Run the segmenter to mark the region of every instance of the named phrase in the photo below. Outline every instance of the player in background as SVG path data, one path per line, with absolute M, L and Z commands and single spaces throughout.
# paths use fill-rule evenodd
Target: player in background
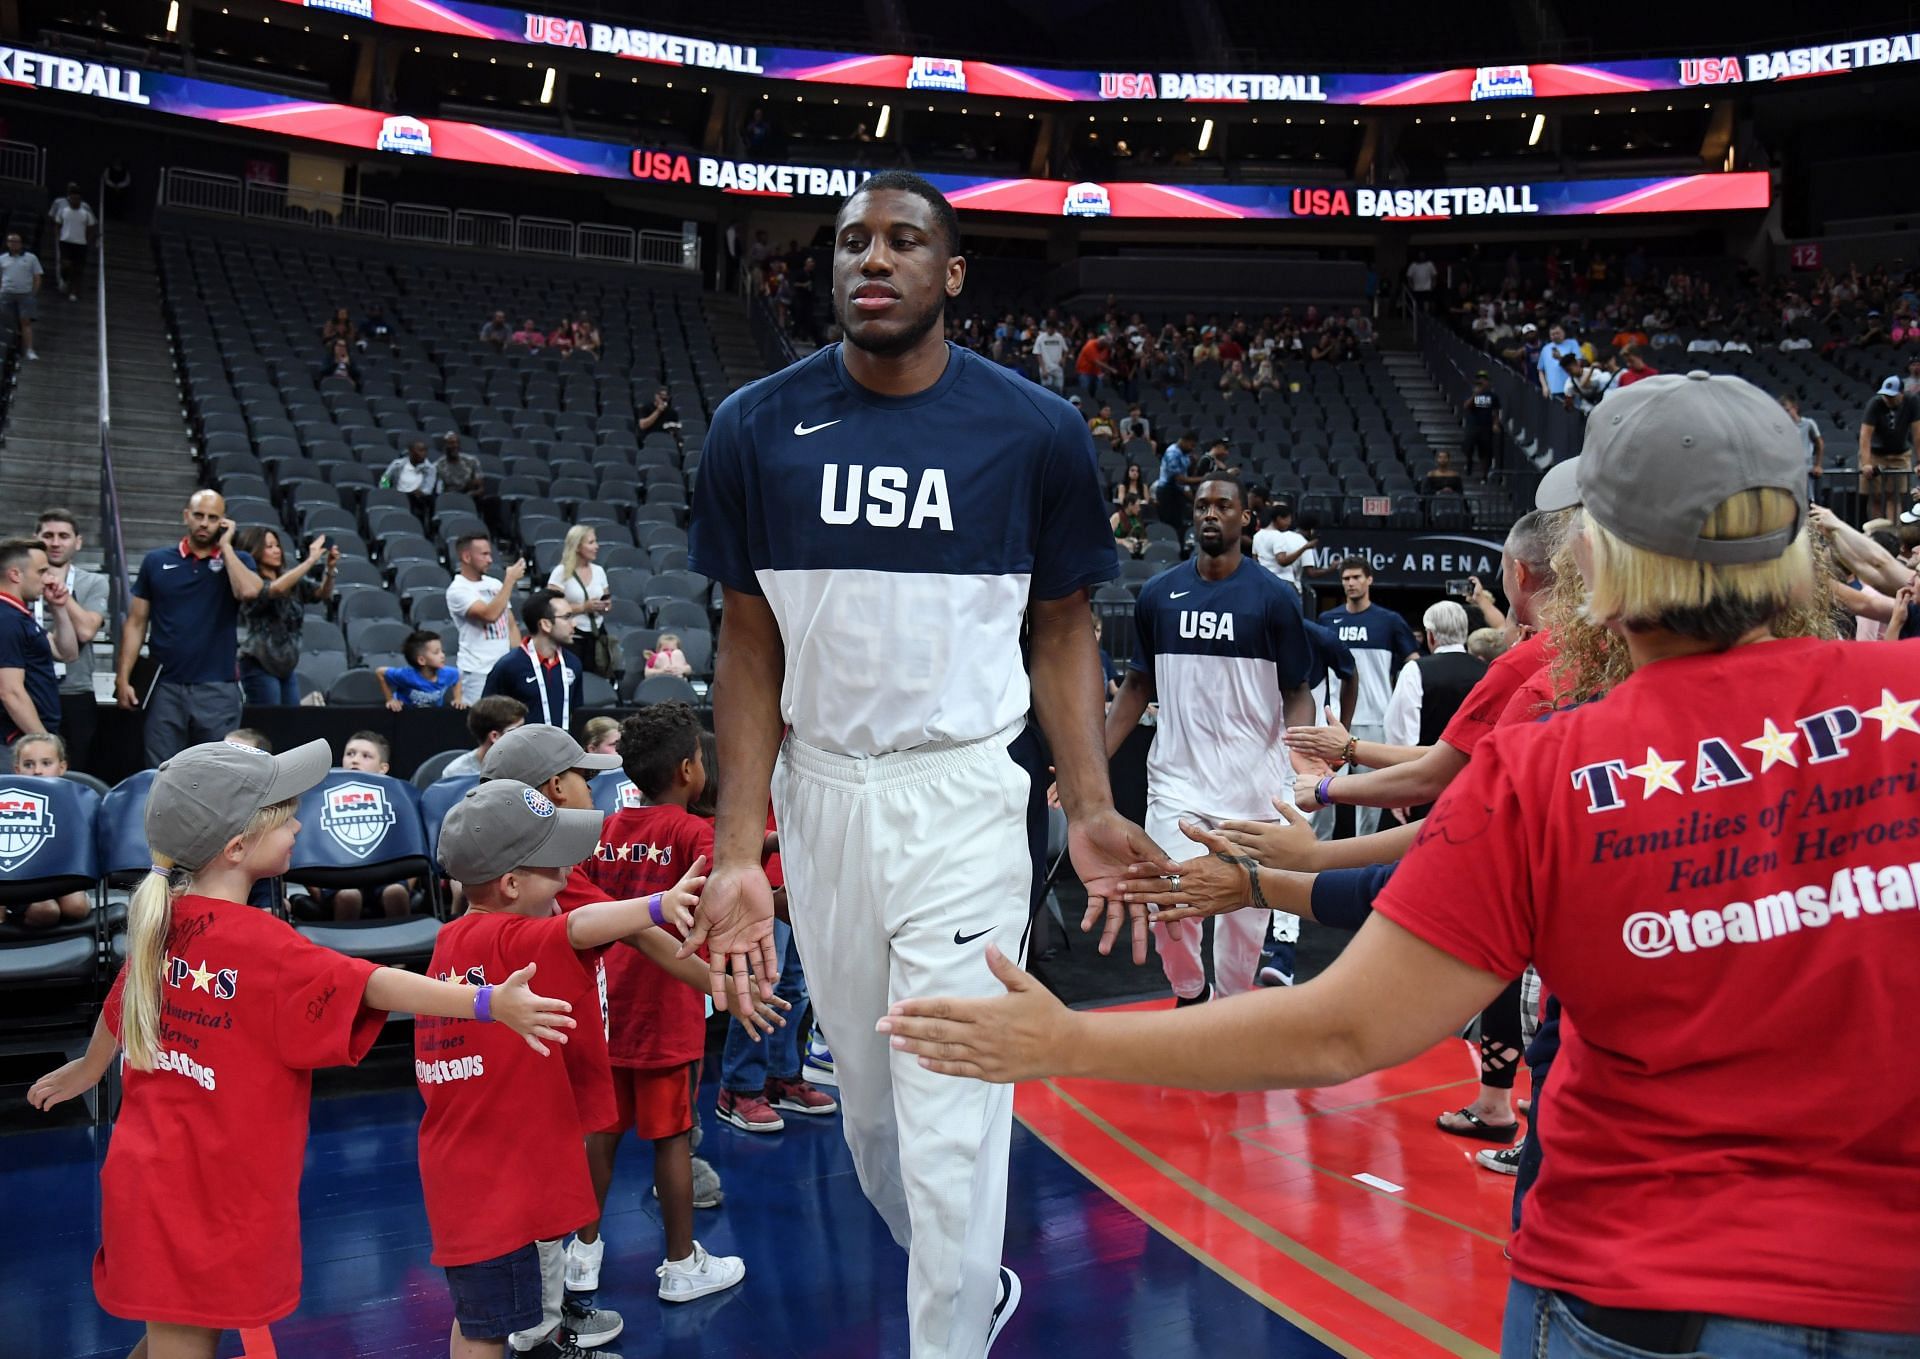
M 1242 554 L 1241 532 L 1249 517 L 1240 483 L 1218 476 L 1196 486 L 1193 508 L 1197 553 L 1147 582 L 1136 605 L 1137 654 L 1105 721 L 1108 759 L 1131 734 L 1150 700 L 1160 703 L 1148 760 L 1147 832 L 1172 860 L 1190 859 L 1201 849 L 1179 829 L 1183 822 L 1214 828 L 1223 818 L 1264 819 L 1273 815 L 1268 790 L 1290 788 L 1295 771 L 1283 738 L 1288 724 L 1311 724 L 1315 712 L 1307 681 L 1314 658 L 1295 588 Z M 1252 988 L 1270 918 L 1266 909 L 1215 917 L 1212 991 L 1224 997 Z M 1177 1005 L 1199 1004 L 1209 997 L 1199 925 L 1160 931 L 1156 944 Z M 1297 940 L 1298 919 L 1290 914 L 1280 927 L 1281 940 Z
M 1022 954 L 1046 823 L 1035 780 L 1046 771 L 1028 713 L 1048 737 L 1069 822 L 1069 850 L 1109 949 L 1126 914 L 1106 889 L 1133 859 L 1165 862 L 1145 833 L 1114 811 L 1101 740 L 1102 684 L 1087 591 L 1118 573 L 1101 480 L 1088 428 L 1068 402 L 942 339 L 942 315 L 966 277 L 956 214 L 939 191 L 917 176 L 891 171 L 871 177 L 840 209 L 834 229 L 833 296 L 846 339 L 728 397 L 709 428 L 691 529 L 692 566 L 726 590 L 713 699 L 723 785 L 712 875 L 686 947 L 709 946 L 718 1005 L 747 985 L 751 965 L 764 992 L 776 979 L 771 891 L 761 860 L 771 788 L 800 947 L 822 1023 L 832 1037 L 847 1137 L 863 1188 L 909 1256 L 907 1297 L 912 1359 L 980 1359 L 1018 1303 L 1018 1279 L 1001 1265 L 1011 1094 L 977 1083 L 935 1081 L 873 1031 L 892 1000 L 938 990 L 987 995 L 997 986 L 983 959 L 990 938 Z M 1145 909 L 1132 919 L 1134 959 L 1146 960 Z

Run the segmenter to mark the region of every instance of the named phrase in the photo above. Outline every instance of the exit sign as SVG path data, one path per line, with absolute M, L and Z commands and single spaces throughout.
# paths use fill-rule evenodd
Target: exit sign
M 1373 517 L 1381 517 L 1390 516 L 1393 512 L 1392 501 L 1389 496 L 1369 496 L 1362 499 L 1362 512 L 1364 516 Z

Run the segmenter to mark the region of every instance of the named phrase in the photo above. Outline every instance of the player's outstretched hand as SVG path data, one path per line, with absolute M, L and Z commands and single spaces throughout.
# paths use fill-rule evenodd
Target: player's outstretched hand
M 777 995 L 770 998 L 762 998 L 757 991 L 750 989 L 748 995 L 751 1007 L 735 1005 L 734 1019 L 749 1036 L 756 1042 L 769 1035 L 777 1028 L 786 1026 L 785 1014 L 791 1010 L 791 1004 Z
M 1247 856 L 1238 852 L 1220 833 L 1183 820 L 1179 827 L 1187 838 L 1205 847 L 1211 853 L 1176 865 L 1177 881 L 1150 865 L 1137 865 L 1122 882 L 1123 899 L 1130 907 L 1137 903 L 1150 907 L 1154 924 L 1171 927 L 1180 921 L 1222 914 L 1251 904 Z
M 89 1070 L 87 1060 L 83 1057 L 69 1062 L 38 1079 L 29 1090 L 27 1100 L 37 1110 L 46 1111 L 61 1103 L 84 1094 L 98 1084 L 98 1076 Z
M 1068 842 L 1070 858 L 1088 893 L 1088 904 L 1081 928 L 1088 933 L 1104 918 L 1098 950 L 1102 955 L 1110 954 L 1123 923 L 1130 920 L 1133 962 L 1144 965 L 1147 958 L 1148 914 L 1144 904 L 1129 907 L 1121 898 L 1120 888 L 1123 878 L 1134 866 L 1145 864 L 1171 874 L 1173 866 L 1141 828 L 1110 809 L 1069 825 Z
M 549 1055 L 548 1043 L 563 1045 L 569 1040 L 565 1030 L 575 1027 L 576 1022 L 570 1015 L 570 1002 L 540 995 L 532 991 L 530 984 L 538 964 L 531 963 L 508 976 L 505 982 L 493 987 L 490 1010 L 493 1020 L 504 1024 L 523 1037 L 530 1047 L 542 1056 Z
M 1350 736 L 1349 732 L 1338 720 L 1330 706 L 1325 711 L 1326 725 L 1315 727 L 1289 727 L 1283 734 L 1283 740 L 1290 750 L 1316 757 L 1327 762 L 1330 770 L 1333 762 L 1341 759 Z
M 690 957 L 704 944 L 708 950 L 713 1002 L 717 1010 L 753 1011 L 752 992 L 757 981 L 761 1000 L 771 1000 L 780 971 L 774 936 L 774 906 L 771 886 L 763 868 L 757 863 L 718 867 L 708 878 L 694 913 L 693 927 L 678 951 L 678 957 Z M 728 982 L 730 973 L 735 998 L 730 1004 Z
M 986 954 L 988 965 L 1006 988 L 1006 995 L 973 999 L 922 998 L 896 1002 L 875 1027 L 889 1036 L 892 1048 L 914 1054 L 923 1067 L 939 1073 L 1005 1083 L 1045 1076 L 1058 1071 L 1060 1054 L 1068 1050 L 1071 1012 L 1027 973 L 989 944 Z
M 1272 869 L 1305 872 L 1319 872 L 1320 845 L 1311 825 L 1299 811 L 1279 796 L 1271 799 L 1281 819 L 1277 822 L 1229 820 L 1222 823 L 1218 831 L 1232 852 L 1250 855 L 1260 866 Z

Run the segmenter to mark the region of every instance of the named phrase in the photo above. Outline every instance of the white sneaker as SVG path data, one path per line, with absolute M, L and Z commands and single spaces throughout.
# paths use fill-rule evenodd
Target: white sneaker
M 604 1252 L 604 1235 L 592 1243 L 584 1243 L 576 1237 L 567 1247 L 565 1265 L 565 1288 L 572 1291 L 587 1292 L 597 1290 Z
M 745 1277 L 744 1261 L 737 1257 L 711 1257 L 696 1240 L 691 1256 L 681 1261 L 666 1261 L 655 1271 L 660 1280 L 658 1295 L 665 1302 L 684 1303 L 738 1285 Z
M 817 1028 L 809 1038 L 801 1075 L 803 1079 L 816 1085 L 838 1086 L 834 1056 Z
M 992 1315 L 985 1351 L 989 1353 L 1021 1301 L 1022 1289 L 1018 1275 L 1003 1265 L 1000 1269 L 1000 1290 Z
M 36 351 L 28 349 L 25 356 L 29 361 L 36 361 L 39 357 Z

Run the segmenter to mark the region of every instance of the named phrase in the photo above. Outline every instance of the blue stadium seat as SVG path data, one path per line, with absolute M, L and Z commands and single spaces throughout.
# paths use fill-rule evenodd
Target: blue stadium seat
M 389 776 L 335 770 L 301 798 L 297 814 L 302 826 L 294 845 L 288 877 L 306 886 L 327 889 L 357 888 L 369 893 L 401 879 L 424 878 L 434 913 L 428 916 L 338 924 L 296 926 L 305 937 L 341 952 L 384 964 L 419 963 L 430 957 L 439 926 L 438 872 L 429 850 L 418 791 L 411 784 Z

